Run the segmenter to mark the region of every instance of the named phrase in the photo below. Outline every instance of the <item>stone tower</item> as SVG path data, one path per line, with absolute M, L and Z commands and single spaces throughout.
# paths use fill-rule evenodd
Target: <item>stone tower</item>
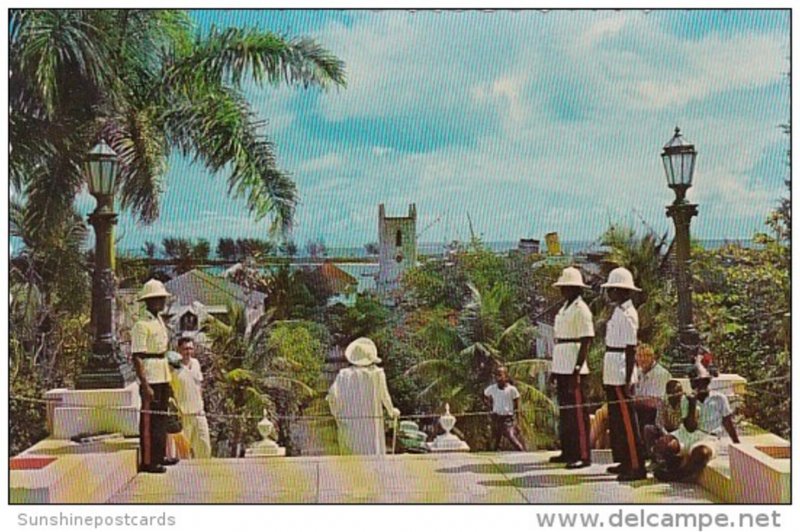
M 392 294 L 399 288 L 399 279 L 404 272 L 416 265 L 417 256 L 416 229 L 417 214 L 415 204 L 409 205 L 408 217 L 386 217 L 384 204 L 380 204 L 379 209 L 379 269 L 377 281 L 377 288 L 379 293 L 384 299 L 391 298 Z

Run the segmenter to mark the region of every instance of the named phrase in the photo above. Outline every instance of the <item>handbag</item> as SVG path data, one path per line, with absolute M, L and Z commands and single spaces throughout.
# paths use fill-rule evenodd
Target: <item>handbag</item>
M 166 426 L 166 432 L 170 434 L 176 434 L 182 432 L 183 427 L 181 417 L 182 414 L 174 398 L 170 397 L 168 404 Z

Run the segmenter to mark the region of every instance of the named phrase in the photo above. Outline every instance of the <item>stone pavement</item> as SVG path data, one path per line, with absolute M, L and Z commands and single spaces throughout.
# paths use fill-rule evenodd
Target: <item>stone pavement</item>
M 385 503 L 610 503 L 615 504 L 636 503 L 691 504 L 717 502 L 710 493 L 695 484 L 664 484 L 651 479 L 630 483 L 618 483 L 614 476 L 605 473 L 605 464 L 572 472 L 548 463 L 551 452 L 527 453 L 464 453 L 367 457 L 337 456 L 278 458 L 186 460 L 161 475 L 140 474 L 109 499 L 109 503 Z

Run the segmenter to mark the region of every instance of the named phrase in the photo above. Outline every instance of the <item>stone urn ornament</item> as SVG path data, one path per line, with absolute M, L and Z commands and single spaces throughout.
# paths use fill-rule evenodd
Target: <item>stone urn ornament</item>
M 270 457 L 285 456 L 285 448 L 278 446 L 275 440 L 277 433 L 274 425 L 268 418 L 266 410 L 264 410 L 262 420 L 258 423 L 257 428 L 263 440 L 256 443 L 250 448 L 245 451 L 245 457 Z
M 445 404 L 445 413 L 440 417 L 439 422 L 440 426 L 446 433 L 436 437 L 433 442 L 426 444 L 428 448 L 431 452 L 465 452 L 470 450 L 469 445 L 451 432 L 455 426 L 457 420 L 450 412 L 449 404 Z

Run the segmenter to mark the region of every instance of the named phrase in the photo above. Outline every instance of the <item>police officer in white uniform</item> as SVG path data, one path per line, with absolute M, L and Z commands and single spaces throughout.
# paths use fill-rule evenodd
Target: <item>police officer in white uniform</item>
M 139 380 L 143 411 L 140 415 L 140 471 L 155 473 L 165 473 L 165 465 L 171 465 L 178 460 L 165 458 L 166 444 L 166 415 L 149 413 L 151 412 L 167 412 L 171 389 L 170 385 L 171 377 L 168 362 L 165 356 L 168 348 L 168 331 L 160 314 L 165 308 L 167 299 L 170 295 L 160 281 L 152 279 L 145 284 L 138 298 L 146 307 L 143 318 L 136 322 L 131 331 L 131 350 L 136 374 Z
M 582 290 L 589 287 L 584 284 L 581 273 L 577 268 L 569 267 L 563 270 L 561 276 L 554 285 L 560 289 L 564 303 L 556 316 L 554 325 L 555 341 L 550 377 L 556 381 L 558 402 L 560 407 L 559 432 L 562 453 L 558 456 L 552 457 L 550 461 L 554 463 L 567 463 L 567 469 L 577 469 L 591 466 L 589 411 L 584 406 L 586 394 L 586 385 L 589 372 L 586 360 L 594 335 L 593 316 L 588 306 L 581 297 Z
M 608 297 L 614 306 L 614 311 L 606 326 L 605 351 L 603 373 L 603 381 L 608 403 L 610 436 L 613 458 L 620 465 L 609 467 L 608 472 L 619 474 L 618 480 L 623 481 L 641 480 L 647 477 L 644 461 L 644 451 L 630 389 L 631 385 L 635 383 L 635 354 L 638 341 L 638 314 L 631 300 L 633 293 L 641 290 L 635 286 L 630 270 L 620 267 L 611 271 L 607 282 L 601 286 L 607 289 Z

